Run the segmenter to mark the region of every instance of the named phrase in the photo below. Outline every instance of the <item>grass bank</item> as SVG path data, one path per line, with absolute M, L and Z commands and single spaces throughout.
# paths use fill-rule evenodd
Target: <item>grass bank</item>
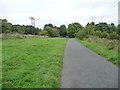
M 89 42 L 85 40 L 79 40 L 83 45 L 97 53 L 99 55 L 100 55 L 105 58 L 109 61 L 116 65 L 118 65 L 118 51 L 116 50 L 110 50 L 106 47 L 94 42 Z
M 2 68 L 3 73 L 2 74 L 3 84 L 3 88 L 58 88 L 60 83 L 60 74 L 63 57 L 64 49 L 66 45 L 67 39 L 63 38 L 27 38 L 19 39 L 14 38 L 10 39 L 3 39 L 2 44 L 2 54 L 3 54 L 2 58 L 3 60 L 2 64 L 3 70 Z

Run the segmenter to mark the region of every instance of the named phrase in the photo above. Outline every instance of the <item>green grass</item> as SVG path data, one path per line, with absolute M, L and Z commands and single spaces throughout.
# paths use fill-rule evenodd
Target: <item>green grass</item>
M 105 58 L 109 61 L 116 65 L 118 65 L 118 52 L 115 50 L 110 50 L 106 47 L 100 45 L 96 43 L 90 42 L 83 40 L 79 41 L 85 46 L 89 48 L 95 52 L 99 55 L 103 56 Z
M 3 84 L 3 88 L 59 88 L 60 83 L 60 79 L 62 63 L 64 53 L 64 49 L 66 45 L 67 39 L 63 38 L 29 38 L 17 39 L 11 38 L 13 39 L 3 39 L 3 46 L 2 44 L 3 53 L 2 51 L 3 57 L 2 63 L 3 71 L 2 76 Z

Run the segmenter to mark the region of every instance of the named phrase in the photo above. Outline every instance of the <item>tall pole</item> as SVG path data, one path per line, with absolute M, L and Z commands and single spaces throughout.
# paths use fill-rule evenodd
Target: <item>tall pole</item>
M 31 18 L 31 25 L 35 27 L 35 18 L 33 17 L 29 17 L 30 20 Z

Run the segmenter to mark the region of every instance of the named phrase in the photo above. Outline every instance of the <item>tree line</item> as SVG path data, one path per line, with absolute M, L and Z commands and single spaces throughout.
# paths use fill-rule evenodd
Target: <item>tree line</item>
M 88 23 L 87 24 L 87 25 L 83 27 L 80 23 L 77 22 L 69 24 L 67 28 L 65 25 L 61 25 L 60 27 L 54 26 L 50 23 L 45 25 L 43 29 L 44 30 L 37 28 L 36 28 L 30 25 L 18 25 L 20 24 L 14 25 L 6 20 L 7 19 L 1 19 L 2 23 L 2 28 L 1 33 L 12 33 L 12 34 L 14 33 L 25 34 L 40 35 L 52 37 L 68 37 L 72 38 L 76 37 L 77 38 L 82 39 L 86 37 L 88 37 L 88 35 L 93 35 L 97 36 L 101 38 L 116 39 L 118 39 L 120 34 L 120 25 L 115 26 L 115 24 L 114 23 L 108 24 L 105 22 L 100 23 L 96 24 L 94 22 Z
M 1 20 L 2 22 L 2 28 L 1 32 L 4 33 L 9 33 L 13 34 L 16 33 L 23 34 L 27 34 L 38 35 L 38 34 L 41 30 L 42 29 L 36 28 L 30 25 L 25 25 L 27 26 L 23 25 L 18 25 L 20 24 L 14 25 L 6 20 L 7 19 L 3 19 Z

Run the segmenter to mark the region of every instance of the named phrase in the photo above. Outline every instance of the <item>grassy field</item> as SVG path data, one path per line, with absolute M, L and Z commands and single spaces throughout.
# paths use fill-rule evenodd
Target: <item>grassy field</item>
M 116 65 L 118 65 L 118 51 L 116 50 L 110 50 L 106 47 L 102 45 L 98 44 L 94 42 L 89 42 L 85 40 L 81 40 L 80 42 L 85 46 L 89 48 L 98 54 L 102 56 L 108 60 L 109 61 Z
M 3 70 L 2 78 L 3 82 L 3 88 L 58 88 L 60 84 L 60 79 L 62 63 L 64 53 L 64 49 L 66 45 L 67 39 L 63 38 L 30 38 L 16 39 L 12 38 L 14 39 L 3 39 L 3 43 L 2 41 L 3 47 L 2 46 L 3 52 L 2 51 L 3 56 L 3 60 L 2 64 Z

